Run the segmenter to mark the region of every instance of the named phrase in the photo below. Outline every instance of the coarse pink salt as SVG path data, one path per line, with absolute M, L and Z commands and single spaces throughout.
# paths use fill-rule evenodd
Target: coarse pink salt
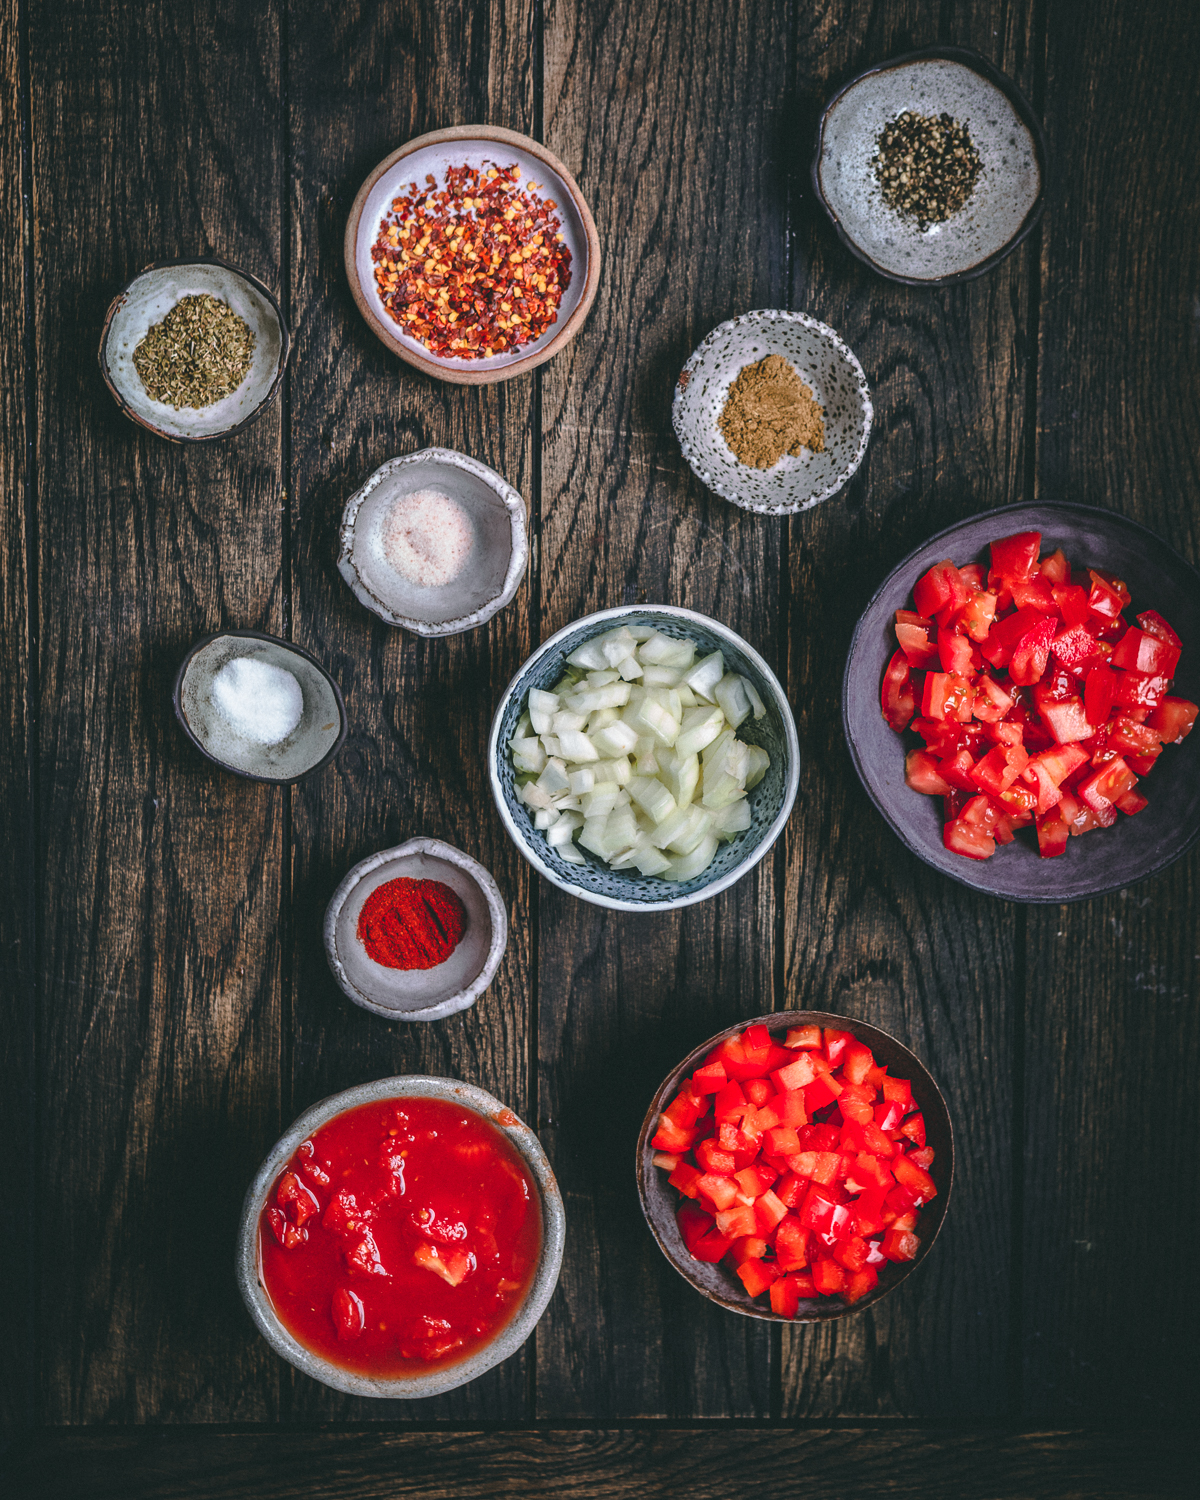
M 474 530 L 466 510 L 449 495 L 435 489 L 423 489 L 401 496 L 392 507 L 381 528 L 381 539 L 385 558 L 395 570 L 416 587 L 433 588 L 445 586 L 463 570 L 474 548 Z

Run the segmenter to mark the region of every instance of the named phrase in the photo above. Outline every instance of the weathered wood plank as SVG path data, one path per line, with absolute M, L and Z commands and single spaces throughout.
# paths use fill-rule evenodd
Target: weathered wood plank
M 187 745 L 173 720 L 169 693 L 177 664 L 194 637 L 222 626 L 280 626 L 280 424 L 278 410 L 229 443 L 181 448 L 155 439 L 120 417 L 98 375 L 94 358 L 106 305 L 124 279 L 151 260 L 216 252 L 277 284 L 280 227 L 277 27 L 273 13 L 219 2 L 203 7 L 29 3 L 33 128 L 33 252 L 36 277 L 38 371 L 41 855 L 34 869 L 42 943 L 38 988 L 37 1243 L 40 1413 L 47 1422 L 261 1420 L 276 1412 L 275 1364 L 250 1332 L 229 1271 L 243 1186 L 278 1127 L 280 793 L 218 774 Z
M 1024 1241 L 1024 1410 L 1039 1421 L 1087 1419 L 1188 1420 L 1196 1407 L 1195 1351 L 1200 1329 L 1194 1302 L 1175 1298 L 1167 1316 L 1135 1293 L 1136 1267 L 1145 1263 L 1147 1234 L 1173 1181 L 1195 1181 L 1194 1158 L 1177 1126 L 1192 1114 L 1200 1055 L 1200 850 L 1161 877 L 1099 901 L 1029 914 Z M 1110 506 L 1148 525 L 1194 563 L 1200 558 L 1200 409 L 1196 381 L 1200 328 L 1194 252 L 1200 235 L 1200 120 L 1193 104 L 1200 57 L 1200 15 L 1160 0 L 1136 9 L 1102 6 L 1082 31 L 1058 7 L 1048 7 L 1046 122 L 1060 187 L 1045 229 L 1038 407 L 1039 493 Z M 1187 1192 L 1172 1201 L 1171 1235 L 1188 1244 L 1200 1229 L 1196 1196 Z
M 526 868 L 505 836 L 488 791 L 484 745 L 498 693 L 530 651 L 529 584 L 489 626 L 450 640 L 422 641 L 381 624 L 356 601 L 332 564 L 343 504 L 379 464 L 397 454 L 436 444 L 469 453 L 501 471 L 529 500 L 534 487 L 531 377 L 476 390 L 435 382 L 413 372 L 381 346 L 360 318 L 347 288 L 341 251 L 345 221 L 359 184 L 379 159 L 411 137 L 445 125 L 481 121 L 529 132 L 534 124 L 533 0 L 487 6 L 426 1 L 349 10 L 332 4 L 293 13 L 288 36 L 292 147 L 292 299 L 298 344 L 291 382 L 294 636 L 327 664 L 344 690 L 352 731 L 334 767 L 297 790 L 294 801 L 294 941 L 291 960 L 289 1118 L 318 1098 L 369 1078 L 407 1072 L 461 1077 L 487 1088 L 532 1119 L 528 1061 L 531 956 Z M 471 1010 L 443 1022 L 405 1026 L 365 1013 L 346 1000 L 329 975 L 321 943 L 322 911 L 347 869 L 361 857 L 419 834 L 439 835 L 483 861 L 510 903 L 510 945 L 496 981 Z M 296 1375 L 290 1411 L 305 1419 L 394 1420 L 435 1416 L 513 1421 L 526 1416 L 529 1347 L 465 1388 L 433 1401 L 388 1403 L 345 1398 Z
M 781 655 L 780 524 L 734 508 L 706 492 L 690 475 L 670 427 L 672 383 L 691 350 L 714 325 L 742 310 L 783 303 L 786 277 L 779 106 L 786 92 L 784 0 L 750 0 L 730 6 L 617 3 L 602 8 L 558 0 L 545 10 L 546 141 L 573 169 L 597 219 L 605 257 L 599 297 L 587 328 L 543 376 L 542 635 L 600 607 L 645 601 L 677 603 L 711 614 L 740 631 L 778 667 Z M 770 856 L 738 886 L 679 915 L 638 916 L 607 913 L 538 886 L 540 1115 L 565 1191 L 571 1236 L 559 1295 L 539 1329 L 537 1412 L 542 1417 L 768 1414 L 771 1343 L 766 1328 L 704 1305 L 667 1265 L 644 1226 L 632 1186 L 631 1146 L 653 1089 L 682 1053 L 735 1018 L 772 1009 L 774 993 L 774 866 Z

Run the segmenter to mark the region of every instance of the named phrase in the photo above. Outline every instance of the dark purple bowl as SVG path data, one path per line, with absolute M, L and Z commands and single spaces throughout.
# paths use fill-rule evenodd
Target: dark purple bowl
M 1021 504 L 986 512 L 938 533 L 905 558 L 886 578 L 859 620 L 850 647 L 843 682 L 842 721 L 854 766 L 873 802 L 908 848 L 925 862 L 968 887 L 1010 900 L 1033 903 L 1064 903 L 1108 893 L 1162 872 L 1200 838 L 1200 733 L 1166 748 L 1142 787 L 1150 805 L 1134 817 L 1119 816 L 1116 826 L 1071 839 L 1063 856 L 1041 859 L 1032 828 L 1018 832 L 1016 841 L 985 861 L 968 860 L 943 848 L 942 799 L 913 792 L 904 783 L 905 754 L 914 736 L 894 734 L 882 717 L 879 698 L 883 672 L 895 648 L 894 610 L 911 607 L 912 586 L 931 565 L 947 557 L 959 564 L 987 560 L 990 541 L 1022 530 L 1041 530 L 1043 552 L 1062 547 L 1074 569 L 1100 567 L 1125 579 L 1133 598 L 1127 617 L 1151 607 L 1159 611 L 1182 637 L 1183 653 L 1171 694 L 1200 701 L 1200 575 L 1155 534 L 1114 512 L 1073 504 Z

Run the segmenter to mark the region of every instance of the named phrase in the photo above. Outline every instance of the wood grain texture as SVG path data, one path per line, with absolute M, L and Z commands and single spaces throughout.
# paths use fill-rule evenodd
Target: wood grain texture
M 1038 1421 L 1070 1420 L 1071 1413 L 1150 1420 L 1191 1419 L 1200 1389 L 1194 1362 L 1200 1324 L 1192 1298 L 1145 1301 L 1131 1293 L 1130 1272 L 1145 1256 L 1145 1234 L 1173 1180 L 1195 1182 L 1194 1154 L 1167 1122 L 1189 1118 L 1200 1060 L 1200 849 L 1162 876 L 1100 901 L 1031 913 L 1029 928 L 1024 1236 L 1024 1409 Z M 1200 121 L 1194 104 L 1200 58 L 1200 14 L 1160 0 L 1132 11 L 1107 5 L 1083 31 L 1053 5 L 1048 12 L 1046 119 L 1052 161 L 1058 164 L 1057 202 L 1045 228 L 1039 377 L 1038 486 L 1041 494 L 1112 507 L 1152 528 L 1193 563 L 1200 561 L 1200 521 L 1194 501 L 1200 482 L 1200 304 L 1195 249 L 1200 238 Z M 1171 1233 L 1188 1243 L 1200 1230 L 1196 1194 L 1187 1191 L 1175 1203 Z
M 247 17 L 239 4 L 130 7 L 76 1 L 29 5 L 35 183 L 32 251 L 37 305 L 40 631 L 38 923 L 43 939 L 38 983 L 37 1252 L 40 1414 L 49 1422 L 261 1419 L 275 1412 L 275 1364 L 248 1329 L 229 1271 L 243 1187 L 278 1124 L 280 793 L 220 775 L 190 748 L 173 720 L 170 691 L 177 664 L 195 637 L 226 624 L 270 629 L 280 624 L 279 409 L 230 443 L 185 449 L 156 439 L 121 418 L 101 382 L 95 355 L 106 304 L 129 275 L 151 260 L 214 252 L 274 283 L 280 229 L 277 34 L 270 10 Z
M 829 8 L 799 17 L 796 60 L 793 306 L 830 322 L 858 353 L 872 387 L 876 421 L 865 462 L 845 493 L 791 522 L 789 694 L 796 708 L 804 764 L 797 810 L 787 834 L 787 883 L 783 906 L 786 1003 L 843 1012 L 889 1029 L 918 1053 L 943 1088 L 955 1126 L 957 1167 L 952 1206 L 936 1251 L 916 1276 L 878 1306 L 836 1324 L 784 1333 L 783 1411 L 793 1415 L 994 1418 L 1009 1400 L 1012 1045 L 1018 991 L 1019 909 L 970 893 L 926 868 L 901 846 L 867 799 L 850 762 L 841 724 L 841 677 L 855 622 L 876 587 L 904 553 L 953 519 L 1021 497 L 1024 476 L 1030 253 L 1024 249 L 981 280 L 950 289 L 909 289 L 877 277 L 839 246 L 806 178 L 822 103 L 845 79 L 874 61 L 941 40 L 974 45 L 1028 86 L 1030 6 L 913 4 Z
M 600 7 L 557 0 L 545 10 L 545 141 L 572 168 L 595 215 L 605 256 L 599 297 L 585 330 L 543 373 L 542 635 L 598 608 L 643 601 L 677 603 L 715 616 L 780 665 L 780 524 L 728 506 L 692 478 L 672 433 L 670 409 L 674 380 L 693 347 L 720 321 L 750 307 L 780 305 L 785 293 L 785 241 L 778 108 L 784 89 L 785 51 L 762 42 L 787 30 L 784 0 L 646 5 L 627 0 Z M 603 912 L 542 885 L 538 889 L 539 1096 L 541 1126 L 564 1188 L 570 1235 L 559 1294 L 539 1330 L 537 1412 L 540 1417 L 768 1414 L 772 1344 L 765 1327 L 703 1305 L 663 1260 L 642 1221 L 633 1180 L 633 1143 L 651 1093 L 683 1053 L 739 1015 L 755 1015 L 774 1006 L 774 864 L 770 856 L 737 886 L 680 914 L 632 915 Z
M 527 870 L 502 830 L 486 780 L 486 737 L 499 693 L 530 650 L 530 582 L 488 626 L 448 640 L 422 640 L 382 624 L 356 601 L 335 568 L 337 529 L 346 500 L 385 459 L 433 445 L 459 450 L 493 466 L 529 499 L 534 486 L 533 377 L 475 389 L 439 383 L 414 372 L 378 343 L 355 308 L 345 278 L 341 246 L 345 223 L 358 185 L 381 158 L 413 136 L 450 124 L 493 123 L 528 133 L 534 124 L 532 5 L 422 2 L 345 10 L 330 6 L 294 12 L 288 33 L 291 107 L 291 301 L 297 342 L 290 380 L 294 637 L 325 662 L 344 690 L 351 729 L 333 767 L 295 791 L 291 877 L 294 918 L 287 1034 L 290 1051 L 287 1117 L 330 1093 L 368 1079 L 405 1072 L 460 1077 L 489 1089 L 527 1118 L 533 1118 L 529 1079 L 531 965 Z M 324 908 L 350 865 L 369 854 L 420 834 L 439 836 L 477 858 L 494 874 L 509 905 L 511 938 L 500 972 L 473 1008 L 443 1022 L 409 1025 L 388 1022 L 349 1003 L 329 975 L 320 936 Z M 289 1411 L 306 1419 L 398 1420 L 433 1416 L 514 1421 L 525 1417 L 532 1344 L 466 1388 L 423 1402 L 379 1402 L 343 1396 L 295 1375 Z

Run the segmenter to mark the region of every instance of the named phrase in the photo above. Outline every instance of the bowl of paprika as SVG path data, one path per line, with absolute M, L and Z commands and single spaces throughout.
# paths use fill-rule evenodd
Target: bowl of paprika
M 351 869 L 336 890 L 325 914 L 324 939 L 328 962 L 341 989 L 357 1005 L 394 1021 L 427 1021 L 441 1019 L 471 1006 L 492 981 L 508 941 L 505 903 L 491 874 L 473 858 L 437 838 L 418 837 L 364 859 Z

